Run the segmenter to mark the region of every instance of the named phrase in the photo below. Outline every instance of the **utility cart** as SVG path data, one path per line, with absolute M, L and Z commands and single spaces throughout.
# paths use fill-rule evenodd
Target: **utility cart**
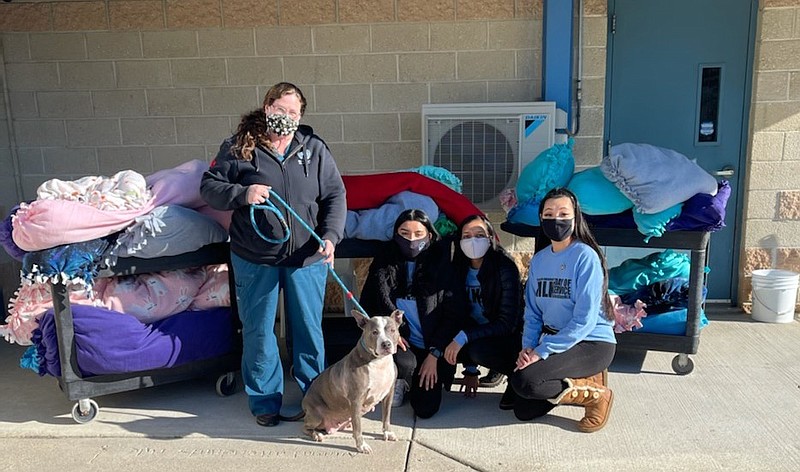
M 51 283 L 61 373 L 58 384 L 69 400 L 77 401 L 72 409 L 72 418 L 79 423 L 87 423 L 93 420 L 99 412 L 99 407 L 94 397 L 166 384 L 199 377 L 217 375 L 216 390 L 220 396 L 227 396 L 236 392 L 236 373 L 240 368 L 241 358 L 241 339 L 234 294 L 231 288 L 231 329 L 233 333 L 234 349 L 225 355 L 203 360 L 192 361 L 173 367 L 127 373 L 95 375 L 83 377 L 78 366 L 72 310 L 67 287 L 63 282 Z M 210 244 L 190 253 L 153 259 L 121 258 L 112 268 L 101 270 L 97 277 L 105 277 L 140 274 L 225 263 L 229 264 L 230 255 L 228 243 Z M 231 287 L 233 274 L 229 269 L 229 282 Z

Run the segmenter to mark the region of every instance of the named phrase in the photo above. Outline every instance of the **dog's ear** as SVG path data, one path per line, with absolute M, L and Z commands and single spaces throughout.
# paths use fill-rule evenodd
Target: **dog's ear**
M 392 312 L 390 316 L 395 322 L 399 327 L 402 324 L 404 312 L 405 311 L 397 309 Z
M 354 309 L 350 311 L 357 324 L 359 328 L 363 329 L 369 318 L 363 313 L 358 310 Z

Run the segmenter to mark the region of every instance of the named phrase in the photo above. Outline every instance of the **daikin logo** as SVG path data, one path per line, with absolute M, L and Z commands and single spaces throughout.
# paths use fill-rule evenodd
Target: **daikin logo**
M 548 118 L 548 114 L 525 114 L 524 117 L 524 123 L 525 137 L 527 138 Z

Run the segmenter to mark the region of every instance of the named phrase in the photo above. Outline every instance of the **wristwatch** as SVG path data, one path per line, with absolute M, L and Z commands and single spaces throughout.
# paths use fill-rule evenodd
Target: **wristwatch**
M 430 347 L 429 350 L 430 354 L 437 358 L 437 359 L 441 357 L 443 353 L 437 348 L 435 347 Z

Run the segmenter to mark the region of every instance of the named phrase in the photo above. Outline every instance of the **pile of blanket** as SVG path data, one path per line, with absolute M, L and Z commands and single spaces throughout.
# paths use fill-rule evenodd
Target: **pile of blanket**
M 230 290 L 226 265 L 201 266 L 187 257 L 187 269 L 105 278 L 95 277 L 101 269 L 112 268 L 121 257 L 152 258 L 188 254 L 208 244 L 226 241 L 230 215 L 210 209 L 199 196 L 200 179 L 207 166 L 205 162 L 197 160 L 145 177 L 129 169 L 108 177 L 88 176 L 74 181 L 50 180 L 40 185 L 34 201 L 19 203 L 0 226 L 0 242 L 9 254 L 22 262 L 21 285 L 10 300 L 6 325 L 0 325 L 0 335 L 8 342 L 31 346 L 23 358 L 23 364 L 42 374 L 59 375 L 56 325 L 53 320 L 52 283 L 62 283 L 66 286 L 75 328 L 75 346 L 82 374 L 91 375 L 127 372 L 168 367 L 192 360 L 210 358 L 230 351 L 233 345 L 234 327 L 230 310 Z
M 645 242 L 654 237 L 659 237 L 668 231 L 717 231 L 725 227 L 726 205 L 731 192 L 730 183 L 725 180 L 718 181 L 691 159 L 673 150 L 645 144 L 623 143 L 611 147 L 608 155 L 603 158 L 600 165 L 574 174 L 575 165 L 570 145 L 557 145 L 543 152 L 523 169 L 513 195 L 504 195 L 503 200 L 508 203 L 508 222 L 539 226 L 538 205 L 547 191 L 556 187 L 567 187 L 575 194 L 588 223 L 595 227 L 629 229 L 637 229 L 644 237 Z
M 200 181 L 209 164 L 194 159 L 176 167 L 144 176 L 128 169 L 109 177 L 87 176 L 74 181 L 48 180 L 37 189 L 37 199 L 17 205 L 0 225 L 0 243 L 9 254 L 22 262 L 21 285 L 10 300 L 6 325 L 0 325 L 0 334 L 8 342 L 34 346 L 24 356 L 25 364 L 41 374 L 59 375 L 50 283 L 66 284 L 76 331 L 76 346 L 83 374 L 120 373 L 125 363 L 108 361 L 127 357 L 123 353 L 137 352 L 137 358 L 151 360 L 126 367 L 134 369 L 168 367 L 182 360 L 214 355 L 232 343 L 230 329 L 219 330 L 221 313 L 228 320 L 231 310 L 217 310 L 231 305 L 227 266 L 220 265 L 108 278 L 95 277 L 102 268 L 112 268 L 121 257 L 154 258 L 188 254 L 208 244 L 227 241 L 231 214 L 211 209 L 199 195 Z M 464 217 L 483 213 L 460 193 L 460 180 L 444 169 L 427 166 L 408 171 L 343 177 L 347 191 L 348 213 L 346 238 L 389 240 L 396 215 L 408 208 L 424 208 L 442 233 L 452 232 Z M 198 334 L 182 325 L 212 319 L 214 328 L 203 336 L 220 339 L 209 352 L 194 352 L 205 347 L 195 340 L 175 338 L 180 332 Z M 162 352 L 167 344 L 179 349 L 173 356 Z M 113 330 L 115 343 L 108 343 L 106 332 Z M 147 353 L 156 346 L 162 351 Z
M 616 321 L 614 330 L 618 333 L 626 331 L 678 335 L 685 335 L 689 300 L 689 285 L 690 263 L 688 255 L 668 249 L 664 251 L 652 253 L 644 257 L 627 259 L 618 266 L 609 269 L 609 291 L 613 301 Z M 699 315 L 701 329 L 709 323 L 702 310 Z
M 122 171 L 110 177 L 86 177 L 70 182 L 53 179 L 40 184 L 35 201 L 19 204 L 4 221 L 0 240 L 10 255 L 22 261 L 21 285 L 10 301 L 6 325 L 0 326 L 0 334 L 9 342 L 28 345 L 41 317 L 51 306 L 50 282 L 68 285 L 71 303 L 104 307 L 133 315 L 143 323 L 150 323 L 185 310 L 198 310 L 231 305 L 225 265 L 95 280 L 95 276 L 102 267 L 113 267 L 118 257 L 152 258 L 189 253 L 208 244 L 227 240 L 228 214 L 211 210 L 199 196 L 199 181 L 208 164 L 196 159 L 172 169 L 158 172 L 146 177 L 130 170 Z

